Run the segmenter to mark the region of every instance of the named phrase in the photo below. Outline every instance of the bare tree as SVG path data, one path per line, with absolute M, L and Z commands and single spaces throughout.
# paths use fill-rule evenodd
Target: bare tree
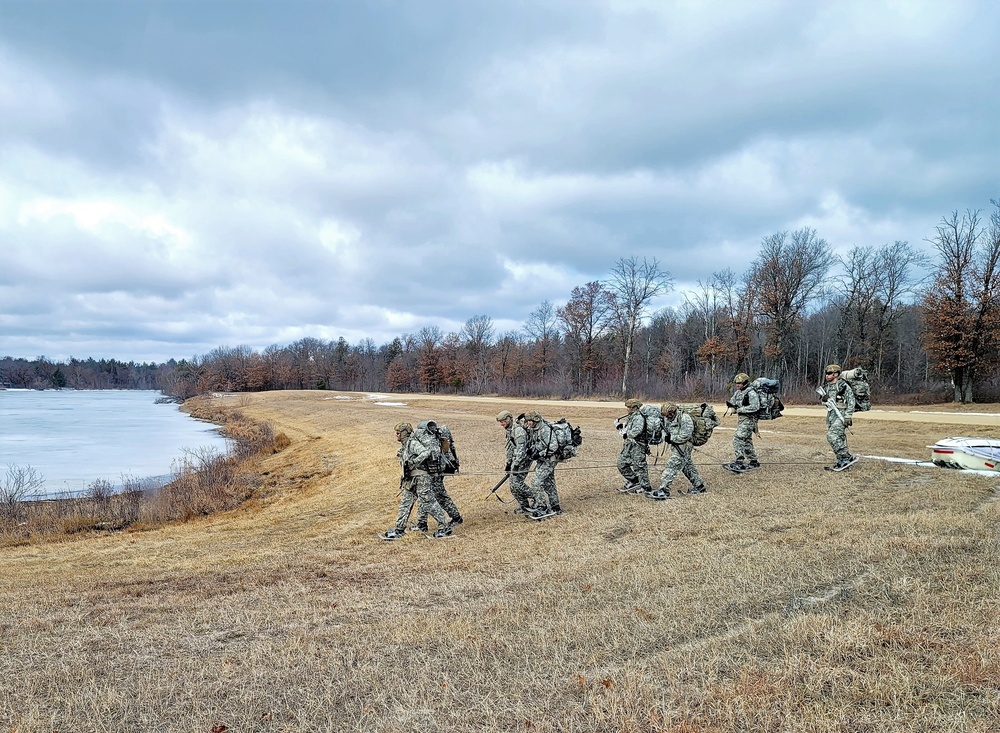
M 544 300 L 536 309 L 529 314 L 524 325 L 524 330 L 534 341 L 532 352 L 534 362 L 539 371 L 540 378 L 543 383 L 555 357 L 554 353 L 555 343 L 558 336 L 557 324 L 558 320 L 555 308 L 550 301 Z
M 480 394 L 485 390 L 488 374 L 490 348 L 492 347 L 495 331 L 492 319 L 486 315 L 477 315 L 469 319 L 461 330 L 465 346 L 472 358 L 474 371 L 474 380 L 476 392 Z
M 493 353 L 493 368 L 501 390 L 506 394 L 510 393 L 511 386 L 516 379 L 523 376 L 523 359 L 521 355 L 521 345 L 524 339 L 523 335 L 516 331 L 508 331 L 498 338 Z
M 919 282 L 915 269 L 926 266 L 928 259 L 924 254 L 917 252 L 906 242 L 897 240 L 894 244 L 886 244 L 879 248 L 869 247 L 854 247 L 845 258 L 838 258 L 845 270 L 840 289 L 844 299 L 842 310 L 842 336 L 845 342 L 845 362 L 856 355 L 857 360 L 877 374 L 882 375 L 885 352 L 896 323 L 903 312 L 905 297 L 914 295 Z
M 601 283 L 593 281 L 581 287 L 574 288 L 566 305 L 557 310 L 557 316 L 566 328 L 567 336 L 575 351 L 574 366 L 577 385 L 589 392 L 593 390 L 597 365 L 595 341 L 608 329 L 614 306 L 614 296 L 603 287 Z
M 13 464 L 8 464 L 4 479 L 0 483 L 0 518 L 13 521 L 19 519 L 21 507 L 21 502 L 35 494 L 44 486 L 44 480 L 37 470 L 30 466 L 21 466 Z
M 669 273 L 660 269 L 658 261 L 655 257 L 649 262 L 644 257 L 641 263 L 634 257 L 619 259 L 612 270 L 612 274 L 607 287 L 615 297 L 614 313 L 618 334 L 621 340 L 623 370 L 621 388 L 623 394 L 627 393 L 628 380 L 633 354 L 636 336 L 643 322 L 651 300 L 662 293 L 668 292 L 672 287 L 672 279 Z
M 834 260 L 830 246 L 825 240 L 816 236 L 815 230 L 807 227 L 793 232 L 779 232 L 764 238 L 761 251 L 747 274 L 747 281 L 756 294 L 758 311 L 762 319 L 767 341 L 765 348 L 765 358 L 771 361 L 778 376 L 784 378 L 791 370 L 792 356 L 795 349 L 797 332 L 808 305 L 821 293 L 825 279 Z
M 950 373 L 956 402 L 973 402 L 973 381 L 979 370 L 997 358 L 997 343 L 1000 338 L 1000 202 L 993 200 L 994 208 L 988 227 L 982 226 L 978 211 L 967 211 L 961 218 L 956 211 L 941 221 L 931 242 L 939 254 L 938 270 L 931 287 L 924 296 L 923 305 L 925 346 L 931 359 L 938 367 Z
M 417 347 L 417 367 L 419 384 L 426 392 L 435 392 L 439 388 L 441 380 L 439 369 L 439 362 L 440 356 L 439 347 L 443 340 L 443 335 L 439 327 L 435 326 L 421 328 L 416 337 Z

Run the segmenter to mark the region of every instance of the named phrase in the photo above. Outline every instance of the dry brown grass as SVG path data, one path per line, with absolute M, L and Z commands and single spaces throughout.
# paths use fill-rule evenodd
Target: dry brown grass
M 541 403 L 543 414 L 582 423 L 586 439 L 580 457 L 557 471 L 565 515 L 542 523 L 528 523 L 485 495 L 502 465 L 502 433 L 492 417 L 500 408 L 528 406 L 505 400 L 405 398 L 406 408 L 332 400 L 327 392 L 257 394 L 231 407 L 288 435 L 290 446 L 262 463 L 263 484 L 248 502 L 227 513 L 148 531 L 5 549 L 0 556 L 0 724 L 13 730 L 342 731 L 1000 731 L 1000 632 L 996 482 L 991 478 L 868 460 L 839 475 L 819 468 L 830 460 L 819 411 L 796 413 L 768 426 L 758 444 L 765 467 L 739 478 L 714 465 L 728 459 L 731 432 L 721 430 L 698 456 L 711 492 L 662 503 L 617 494 L 615 404 Z M 394 521 L 398 480 L 392 424 L 431 418 L 453 427 L 466 474 L 448 481 L 467 521 L 450 540 L 430 541 L 417 534 L 390 545 L 374 538 Z M 927 457 L 926 445 L 946 435 L 995 433 L 996 428 L 884 420 L 859 417 L 851 447 L 867 454 Z

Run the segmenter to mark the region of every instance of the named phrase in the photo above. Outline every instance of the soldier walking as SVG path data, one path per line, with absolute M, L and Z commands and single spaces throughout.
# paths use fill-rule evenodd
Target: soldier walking
M 510 411 L 504 410 L 496 415 L 497 422 L 505 429 L 506 435 L 505 453 L 506 457 L 505 471 L 510 475 L 509 486 L 512 495 L 518 504 L 515 514 L 530 514 L 534 505 L 547 506 L 547 499 L 543 491 L 540 503 L 537 498 L 535 490 L 527 485 L 526 479 L 531 463 L 528 441 L 528 433 L 523 424 L 523 414 L 516 421 Z
M 825 385 L 821 388 L 824 394 L 821 398 L 827 408 L 826 421 L 827 429 L 826 438 L 836 457 L 836 462 L 828 469 L 840 471 L 853 464 L 858 458 L 850 453 L 847 443 L 846 429 L 852 425 L 856 402 L 854 391 L 846 381 L 841 379 L 841 366 L 832 363 L 825 368 Z
M 431 456 L 431 450 L 414 437 L 412 425 L 408 423 L 400 423 L 395 426 L 396 439 L 401 443 L 397 456 L 401 464 L 402 474 L 400 485 L 401 499 L 395 526 L 379 537 L 390 542 L 402 538 L 406 531 L 410 514 L 415 503 L 418 505 L 418 511 L 424 511 L 437 521 L 438 527 L 433 536 L 439 538 L 451 535 L 452 531 L 446 515 L 435 497 L 427 464 Z
M 618 490 L 622 493 L 651 493 L 652 489 L 648 473 L 647 455 L 649 454 L 649 438 L 645 416 L 641 412 L 642 402 L 634 397 L 624 401 L 629 413 L 620 428 L 623 440 L 623 445 L 617 461 L 617 468 L 625 480 L 625 484 Z
M 757 417 L 761 407 L 759 395 L 750 385 L 750 377 L 745 373 L 739 373 L 734 378 L 735 391 L 727 405 L 737 416 L 737 424 L 733 439 L 734 461 L 722 467 L 737 473 L 759 468 L 760 464 L 753 443 L 753 436 L 757 429 Z
M 682 473 L 693 484 L 686 494 L 701 494 L 707 491 L 705 484 L 692 460 L 694 424 L 692 417 L 685 411 L 679 409 L 677 405 L 672 403 L 663 403 L 661 410 L 665 423 L 664 431 L 669 453 L 661 478 L 659 489 L 646 495 L 651 499 L 662 500 L 671 498 L 671 484 L 678 473 Z
M 447 515 L 452 526 L 460 524 L 464 521 L 457 506 L 446 490 L 444 476 L 443 465 L 429 472 L 433 491 L 438 503 Z M 442 446 L 442 464 L 445 459 L 444 452 L 444 440 L 446 437 L 451 460 L 455 461 L 455 468 L 457 472 L 457 452 L 455 448 L 453 435 L 447 426 L 439 426 L 438 430 L 443 432 L 438 438 Z M 427 512 L 423 509 L 418 509 L 417 530 L 425 533 L 428 531 Z M 417 424 L 419 429 L 422 424 Z
M 537 411 L 525 415 L 524 426 L 528 435 L 529 454 L 535 461 L 534 477 L 531 484 L 535 497 L 535 505 L 532 516 L 537 519 L 554 514 L 562 514 L 554 474 L 556 462 L 555 454 L 557 441 L 552 428 Z

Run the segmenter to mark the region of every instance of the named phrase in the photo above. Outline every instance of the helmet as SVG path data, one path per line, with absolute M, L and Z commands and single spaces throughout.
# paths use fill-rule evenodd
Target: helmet
M 834 373 L 840 374 L 842 370 L 840 365 L 836 364 L 827 365 L 825 370 L 827 374 Z
M 397 434 L 407 433 L 408 434 L 412 434 L 413 430 L 411 423 L 402 422 L 395 425 L 394 430 Z
M 738 373 L 734 378 L 734 384 L 745 384 L 750 382 L 750 378 L 748 374 L 744 373 Z
M 678 407 L 675 403 L 666 402 L 661 405 L 661 412 L 664 417 L 672 418 L 676 414 Z
M 536 411 L 527 413 L 525 413 L 525 421 L 531 421 L 537 423 L 542 422 L 542 417 L 540 413 Z
M 509 419 L 513 418 L 512 414 L 508 410 L 503 410 L 496 415 L 496 420 L 499 422 Z
M 625 401 L 625 406 L 629 409 L 637 408 L 641 407 L 643 403 L 639 400 L 635 398 L 630 398 Z

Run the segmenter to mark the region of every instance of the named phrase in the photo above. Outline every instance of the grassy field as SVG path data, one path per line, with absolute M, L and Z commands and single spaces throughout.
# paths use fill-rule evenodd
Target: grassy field
M 612 419 L 624 412 L 620 404 L 394 396 L 397 407 L 312 390 L 216 399 L 288 434 L 291 446 L 265 460 L 262 487 L 239 509 L 154 530 L 90 536 L 0 549 L 0 731 L 850 731 L 999 731 L 1000 727 L 1000 570 L 998 479 L 869 459 L 838 475 L 821 469 L 832 460 L 819 408 L 791 409 L 757 438 L 763 469 L 738 477 L 718 466 L 731 459 L 732 417 L 696 455 L 710 492 L 660 503 L 615 492 L 622 481 L 613 466 L 620 444 Z M 528 522 L 485 494 L 501 475 L 503 432 L 493 418 L 498 409 L 524 410 L 530 403 L 551 419 L 565 416 L 585 430 L 580 456 L 556 470 L 565 515 L 540 523 Z M 465 472 L 447 483 L 466 520 L 450 539 L 432 541 L 415 532 L 393 544 L 374 538 L 395 522 L 398 481 L 393 424 L 423 419 L 451 426 Z M 951 435 L 998 435 L 1000 416 L 905 415 L 899 412 L 857 416 L 850 447 L 861 454 L 926 459 L 933 441 Z

